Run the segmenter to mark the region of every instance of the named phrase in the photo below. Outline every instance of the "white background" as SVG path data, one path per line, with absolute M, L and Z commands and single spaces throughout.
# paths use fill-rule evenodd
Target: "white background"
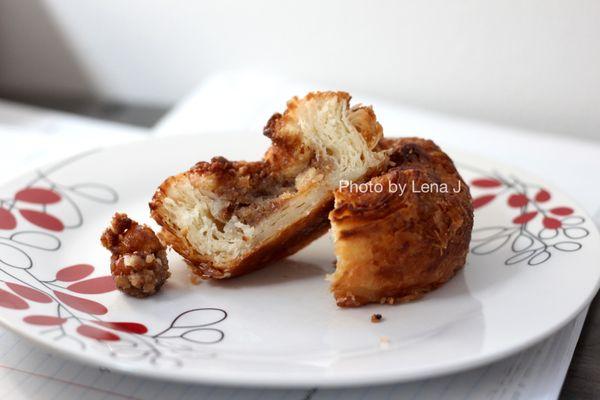
M 311 80 L 339 89 L 356 90 L 405 103 L 533 129 L 600 139 L 600 1 L 571 0 L 437 1 L 368 1 L 364 0 L 326 1 L 247 1 L 115 0 L 90 1 L 72 0 L 0 0 L 0 92 L 39 93 L 89 95 L 112 100 L 164 105 L 172 104 L 212 73 L 228 69 L 251 68 L 283 74 L 295 79 Z

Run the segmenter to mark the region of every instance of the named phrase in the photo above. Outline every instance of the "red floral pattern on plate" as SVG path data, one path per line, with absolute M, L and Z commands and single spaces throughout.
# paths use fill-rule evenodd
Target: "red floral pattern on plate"
M 110 310 L 97 298 L 93 299 L 82 296 L 107 294 L 116 290 L 112 276 L 94 276 L 95 268 L 92 264 L 82 263 L 59 268 L 52 280 L 43 279 L 37 275 L 35 260 L 28 250 L 57 251 L 63 245 L 56 234 L 68 229 L 78 229 L 85 222 L 77 200 L 93 201 L 97 203 L 115 204 L 119 195 L 108 186 L 95 183 L 85 183 L 67 186 L 55 182 L 42 172 L 38 172 L 38 176 L 27 186 L 17 191 L 12 199 L 0 199 L 0 231 L 11 231 L 9 236 L 0 236 L 0 272 L 8 279 L 0 279 L 6 287 L 0 289 L 0 307 L 23 312 L 30 309 L 29 302 L 38 303 L 47 309 L 47 314 L 32 313 L 22 316 L 23 322 L 32 326 L 52 328 L 39 332 L 43 335 L 55 335 L 53 340 L 70 340 L 86 350 L 89 339 L 98 343 L 127 342 L 127 357 L 137 350 L 140 359 L 159 365 L 163 363 L 181 365 L 183 359 L 197 351 L 197 346 L 216 343 L 224 339 L 223 331 L 211 327 L 227 318 L 227 312 L 217 308 L 199 308 L 185 311 L 176 316 L 167 328 L 151 335 L 149 327 L 138 321 L 108 321 L 101 319 Z M 61 217 L 61 206 L 69 207 L 77 219 L 66 224 Z M 120 350 L 108 345 L 110 357 L 121 357 Z M 61 165 L 54 167 L 53 172 L 73 160 L 69 160 Z M 181 342 L 177 347 L 168 343 L 174 341 Z M 41 230 L 30 230 L 28 223 Z M 185 325 L 179 324 L 183 320 L 187 321 Z M 212 318 L 208 321 L 203 315 Z
M 581 226 L 586 219 L 574 215 L 574 209 L 564 205 L 550 205 L 553 196 L 549 190 L 540 186 L 524 182 L 515 177 L 505 177 L 498 173 L 491 177 L 482 177 L 473 179 L 469 182 L 474 193 L 473 207 L 477 211 L 502 198 L 506 198 L 506 204 L 509 209 L 514 209 L 516 214 L 507 225 L 474 228 L 471 253 L 479 255 L 487 255 L 503 249 L 508 245 L 512 254 L 504 261 L 507 266 L 526 262 L 530 265 L 539 265 L 549 260 L 554 251 L 565 252 L 571 252 L 579 250 L 582 246 L 579 241 L 589 235 L 589 231 Z M 536 231 L 533 225 L 537 220 L 540 229 Z

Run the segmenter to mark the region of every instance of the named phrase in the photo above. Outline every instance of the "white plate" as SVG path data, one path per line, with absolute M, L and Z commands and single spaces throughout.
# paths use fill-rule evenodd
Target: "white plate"
M 327 235 L 292 257 L 250 275 L 223 282 L 192 284 L 181 257 L 170 253 L 172 277 L 159 295 L 139 301 L 113 290 L 109 274 L 109 253 L 99 245 L 99 235 L 117 209 L 143 222 L 149 223 L 147 203 L 157 185 L 166 177 L 214 155 L 224 155 L 232 159 L 258 159 L 268 144 L 244 136 L 219 135 L 154 140 L 86 154 L 23 176 L 0 189 L 0 280 L 0 319 L 6 326 L 46 347 L 76 359 L 120 371 L 152 377 L 199 383 L 274 386 L 341 386 L 403 381 L 454 372 L 497 360 L 545 338 L 574 317 L 598 290 L 600 250 L 598 232 L 584 211 L 556 189 L 511 168 L 460 154 L 453 154 L 463 176 L 471 185 L 477 207 L 472 245 L 466 268 L 447 284 L 416 302 L 395 306 L 373 305 L 357 309 L 337 308 L 323 276 L 333 268 L 334 256 L 331 241 Z M 369 321 L 372 313 L 383 313 L 384 321 L 375 325 Z M 527 224 L 514 223 L 519 214 L 533 217 Z M 520 207 L 521 194 L 533 200 Z

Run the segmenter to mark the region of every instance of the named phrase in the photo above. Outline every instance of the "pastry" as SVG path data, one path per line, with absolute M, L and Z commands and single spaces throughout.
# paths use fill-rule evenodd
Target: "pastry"
M 335 272 L 330 275 L 331 289 L 338 305 L 344 307 L 355 307 L 370 303 L 386 303 L 391 304 L 413 300 L 438 287 L 453 277 L 464 265 L 468 251 L 473 221 L 473 211 L 469 189 L 460 176 L 450 158 L 432 141 L 415 138 L 382 139 L 377 148 L 388 153 L 390 165 L 387 171 L 367 182 L 369 190 L 358 191 L 346 186 L 335 192 L 335 207 L 329 215 L 331 223 L 337 261 Z
M 193 272 L 204 278 L 229 278 L 261 268 L 270 262 L 294 253 L 327 231 L 329 227 L 327 215 L 333 206 L 333 193 L 341 180 L 361 181 L 381 171 L 388 160 L 383 151 L 374 151 L 382 135 L 382 130 L 371 107 L 360 106 L 350 107 L 350 96 L 344 92 L 315 92 L 303 97 L 290 99 L 285 113 L 272 115 L 263 132 L 273 142 L 261 161 L 230 161 L 222 157 L 215 157 L 209 162 L 200 162 L 186 172 L 170 177 L 161 184 L 150 203 L 151 215 L 162 228 L 161 238 L 187 261 Z

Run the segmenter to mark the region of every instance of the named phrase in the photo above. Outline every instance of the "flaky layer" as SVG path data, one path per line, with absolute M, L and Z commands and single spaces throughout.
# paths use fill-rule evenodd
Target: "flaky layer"
M 473 212 L 469 189 L 456 170 L 450 158 L 431 141 L 414 138 L 383 139 L 378 147 L 389 152 L 390 168 L 386 173 L 371 179 L 369 189 L 365 193 L 349 188 L 335 192 L 335 208 L 330 214 L 337 260 L 336 272 L 330 276 L 331 288 L 338 306 L 351 307 L 372 303 L 395 303 L 413 300 L 446 282 L 464 265 L 469 245 L 473 221 Z
M 150 205 L 153 218 L 163 227 L 162 238 L 187 260 L 195 272 L 204 277 L 225 278 L 241 274 L 258 268 L 273 260 L 293 253 L 325 232 L 328 228 L 327 213 L 332 208 L 333 192 L 340 180 L 362 180 L 381 169 L 388 159 L 382 152 L 373 151 L 383 133 L 371 108 L 361 106 L 349 108 L 350 95 L 343 92 L 321 92 L 290 100 L 285 114 L 274 114 L 263 131 L 273 143 L 260 162 L 232 162 L 222 158 L 215 158 L 209 162 L 201 162 L 185 173 L 168 178 L 158 189 Z

